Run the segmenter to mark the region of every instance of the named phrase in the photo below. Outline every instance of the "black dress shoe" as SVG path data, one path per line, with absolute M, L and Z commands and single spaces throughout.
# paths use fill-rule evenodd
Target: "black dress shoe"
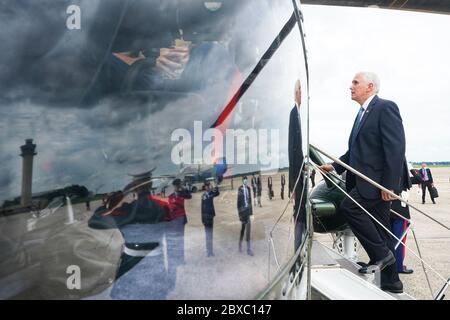
M 401 281 L 397 281 L 399 282 L 382 284 L 381 287 L 382 290 L 387 291 L 394 293 L 403 293 L 403 285 Z
M 372 265 L 372 263 L 370 260 L 369 263 L 361 262 L 357 262 L 357 264 L 361 266 L 361 268 L 357 270 L 361 273 L 364 273 L 367 268 L 371 263 Z
M 369 265 L 365 268 L 364 267 L 359 270 L 359 272 L 365 274 L 374 273 L 378 271 L 381 271 L 388 266 L 389 266 L 395 263 L 396 261 L 395 257 L 391 251 L 389 251 L 388 255 L 384 258 L 374 263 Z
M 403 269 L 403 270 L 398 272 L 398 273 L 405 274 L 412 274 L 414 271 L 412 269 L 408 269 L 405 265 Z

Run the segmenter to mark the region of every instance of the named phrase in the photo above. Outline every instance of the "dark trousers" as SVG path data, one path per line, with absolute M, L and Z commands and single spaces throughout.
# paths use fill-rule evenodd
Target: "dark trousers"
M 312 188 L 316 187 L 315 186 L 315 175 L 313 175 L 309 178 L 311 179 Z
M 294 244 L 295 252 L 300 247 L 303 240 L 304 229 L 306 228 L 306 189 L 303 193 L 303 197 L 302 197 L 302 192 L 303 184 L 297 187 L 297 191 L 295 192 L 294 207 L 294 218 L 295 222 L 294 233 Z
M 425 202 L 426 189 L 428 189 L 429 194 L 432 201 L 433 203 L 434 201 L 434 199 L 431 192 L 431 182 L 427 181 L 426 182 L 422 182 L 421 186 L 422 190 L 422 202 Z
M 249 217 L 245 220 L 241 221 L 241 225 L 242 223 L 240 234 L 240 238 L 239 242 L 241 243 L 243 241 L 244 235 L 245 233 L 245 240 L 248 242 L 250 242 L 251 224 L 250 217 Z
M 213 252 L 213 222 L 211 221 L 210 223 L 206 224 L 204 224 L 205 230 L 206 249 L 208 254 L 212 254 Z
M 346 219 L 352 231 L 358 239 L 366 251 L 370 259 L 370 263 L 378 261 L 386 257 L 390 251 L 395 255 L 394 245 L 390 234 L 361 209 L 357 204 L 353 202 L 350 198 L 346 197 L 342 202 L 340 208 L 340 212 Z M 348 194 L 363 207 L 388 230 L 390 230 L 390 202 L 386 202 L 381 199 L 366 199 L 361 196 L 355 187 Z M 381 284 L 392 283 L 400 280 L 398 274 L 395 263 L 385 268 L 381 273 Z
M 281 199 L 284 200 L 284 185 L 282 185 L 281 188 Z

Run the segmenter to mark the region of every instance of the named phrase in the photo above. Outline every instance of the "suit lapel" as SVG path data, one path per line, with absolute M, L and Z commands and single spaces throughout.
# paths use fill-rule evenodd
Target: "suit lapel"
M 361 130 L 361 129 L 372 112 L 371 112 L 373 107 L 377 101 L 379 96 L 375 95 L 364 113 L 363 118 L 362 116 L 361 122 L 358 129 L 357 130 L 355 140 L 355 142 L 358 137 L 359 133 Z

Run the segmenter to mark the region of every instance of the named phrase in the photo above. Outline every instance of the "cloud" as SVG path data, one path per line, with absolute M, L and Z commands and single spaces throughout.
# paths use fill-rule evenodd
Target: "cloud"
M 246 78 L 293 11 L 289 2 L 248 3 L 236 13 L 228 31 L 229 38 L 228 47 L 232 55 L 205 55 L 205 63 L 193 70 L 199 70 L 208 85 L 189 93 L 154 92 L 147 101 L 104 97 L 92 105 L 78 105 L 72 102 L 80 99 L 84 92 L 79 88 L 52 91 L 69 81 L 85 81 L 90 73 L 72 60 L 82 52 L 88 38 L 83 33 L 69 35 L 64 25 L 35 49 L 39 56 L 55 59 L 65 52 L 69 57 L 48 68 L 37 58 L 35 70 L 44 70 L 46 78 L 55 77 L 50 86 L 31 88 L 30 83 L 14 86 L 0 95 L 1 139 L 0 201 L 20 194 L 21 162 L 19 146 L 32 137 L 37 145 L 33 190 L 37 192 L 72 184 L 82 184 L 91 189 L 102 187 L 104 191 L 123 187 L 129 181 L 127 174 L 145 171 L 157 165 L 157 173 L 175 173 L 179 168 L 170 161 L 171 150 L 176 142 L 170 141 L 171 133 L 178 128 L 193 130 L 194 121 L 203 120 L 203 132 L 214 122 L 231 94 L 229 77 L 217 72 L 230 65 L 224 59 L 234 59 L 241 72 L 241 81 Z M 304 6 L 310 75 L 310 127 L 311 141 L 338 156 L 345 151 L 349 133 L 359 106 L 350 100 L 348 87 L 354 72 L 367 68 L 378 73 L 382 81 L 380 95 L 396 102 L 400 107 L 407 135 L 407 155 L 410 161 L 450 159 L 448 144 L 449 98 L 445 93 L 450 85 L 450 65 L 445 61 L 450 54 L 450 44 L 445 41 L 450 25 L 448 17 L 424 14 L 368 9 Z M 303 92 L 301 112 L 304 143 L 306 139 L 307 86 L 299 30 L 295 27 L 230 116 L 230 127 L 237 129 L 259 128 L 280 130 L 279 155 L 280 167 L 287 166 L 287 141 L 289 113 L 294 105 L 293 90 L 296 78 L 301 78 Z M 11 54 L 24 52 L 27 38 L 19 36 L 30 27 L 27 10 L 11 3 L 11 10 L 1 12 L 0 33 L 2 39 L 9 34 L 16 34 L 3 44 L 12 50 L 2 50 L 2 58 L 11 65 L 2 64 L 3 76 L 20 69 L 25 57 Z M 87 9 L 87 19 L 97 16 L 98 2 L 81 2 Z M 25 79 L 32 71 L 16 72 L 11 85 Z M 75 97 L 71 103 L 49 99 L 49 93 L 58 99 L 66 94 L 69 100 Z M 30 37 L 35 38 L 42 30 L 42 20 Z M 249 170 L 249 166 L 234 166 L 233 172 Z M 44 4 L 36 17 L 46 16 Z M 58 10 L 58 21 L 65 21 L 65 15 Z M 56 77 L 59 68 L 68 77 Z M 127 26 L 133 28 L 133 20 L 128 17 Z M 154 41 L 163 41 L 155 31 Z M 82 47 L 71 52 L 76 43 Z M 93 62 L 98 57 L 91 51 Z M 10 17 L 15 15 L 19 17 L 18 22 Z M 41 93 L 45 93 L 39 100 L 35 97 Z M 69 78 L 67 71 L 74 73 Z M 424 137 L 424 123 L 427 133 Z
M 449 161 L 450 154 L 444 146 L 448 144 L 450 136 L 446 128 L 450 122 L 450 114 L 447 107 L 450 103 L 450 97 L 444 93 L 450 85 L 450 65 L 447 61 L 450 54 L 450 42 L 440 40 L 446 38 L 450 25 L 450 21 L 446 15 L 405 12 L 390 10 L 359 8 L 346 8 L 319 6 L 304 6 L 311 77 L 311 131 L 315 141 L 338 156 L 345 151 L 349 132 L 358 110 L 357 104 L 350 100 L 348 87 L 355 72 L 362 70 L 371 70 L 379 74 L 381 81 L 380 96 L 396 102 L 400 109 L 405 127 L 407 142 L 407 156 L 409 160 L 433 159 L 435 161 Z

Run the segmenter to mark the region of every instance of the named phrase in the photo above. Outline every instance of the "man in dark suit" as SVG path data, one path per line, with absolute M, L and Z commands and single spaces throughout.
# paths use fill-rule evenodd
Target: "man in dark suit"
M 281 174 L 281 199 L 284 200 L 284 190 L 286 182 L 285 177 L 285 175 L 283 174 Z
M 315 186 L 315 177 L 316 173 L 315 169 L 312 169 L 311 172 L 310 176 L 312 187 L 313 189 Z
M 262 183 L 260 174 L 259 173 L 256 179 L 257 193 L 257 202 L 260 208 L 261 207 L 262 207 L 261 201 L 262 191 Z
M 213 249 L 213 223 L 215 215 L 214 201 L 214 197 L 218 197 L 220 193 L 217 187 L 211 188 L 210 182 L 206 181 L 204 185 L 205 187 L 205 191 L 202 196 L 201 207 L 201 214 L 202 222 L 205 228 L 205 236 L 207 253 L 207 257 L 214 256 Z
M 274 196 L 273 191 L 273 181 L 271 176 L 269 176 L 267 182 L 268 180 L 268 195 L 270 200 L 272 200 L 273 196 Z
M 238 190 L 237 205 L 238 212 L 239 218 L 241 222 L 241 229 L 239 241 L 239 251 L 242 252 L 242 242 L 245 234 L 247 245 L 247 255 L 253 256 L 254 254 L 251 248 L 250 238 L 251 228 L 251 222 L 250 217 L 252 214 L 252 208 L 251 191 L 247 184 L 247 177 L 243 176 L 243 185 L 240 186 Z
M 366 72 L 360 72 L 355 75 L 350 88 L 352 99 L 359 103 L 361 107 L 355 120 L 348 144 L 348 151 L 339 159 L 392 192 L 400 188 L 402 169 L 404 164 L 405 146 L 405 136 L 401 117 L 397 106 L 394 102 L 382 99 L 377 96 L 379 85 L 378 77 L 374 73 Z M 403 285 L 399 278 L 395 263 L 395 254 L 393 242 L 389 233 L 376 222 L 348 197 L 341 203 L 340 211 L 345 217 L 350 227 L 368 254 L 370 259 L 368 267 L 361 268 L 359 272 L 366 273 L 372 272 L 377 269 L 381 270 L 381 289 L 398 293 L 403 291 Z M 389 215 L 392 197 L 386 191 L 381 191 L 353 173 L 347 171 L 346 180 L 346 187 L 350 196 L 363 207 L 388 230 L 390 230 Z M 329 171 L 336 170 L 340 175 L 346 169 L 336 163 L 321 166 L 322 170 Z
M 422 204 L 425 204 L 425 200 L 426 190 L 427 188 L 429 193 L 433 204 L 435 204 L 435 201 L 431 189 L 433 185 L 433 178 L 431 172 L 432 171 L 428 168 L 426 163 L 422 163 L 422 167 L 419 171 L 420 174 L 422 179 L 421 181 L 422 195 Z
M 303 230 L 306 224 L 306 212 L 305 208 L 306 192 L 302 195 L 304 173 L 301 169 L 304 157 L 302 147 L 302 139 L 300 113 L 301 95 L 301 85 L 298 79 L 295 84 L 295 89 L 294 96 L 295 104 L 290 113 L 288 144 L 289 166 L 289 193 L 293 193 L 294 203 L 294 219 L 295 221 L 294 236 L 295 251 L 300 247 Z
M 257 198 L 257 180 L 255 176 L 256 175 L 253 175 L 251 181 L 252 188 L 253 190 L 254 203 L 256 206 L 257 202 L 256 204 Z

